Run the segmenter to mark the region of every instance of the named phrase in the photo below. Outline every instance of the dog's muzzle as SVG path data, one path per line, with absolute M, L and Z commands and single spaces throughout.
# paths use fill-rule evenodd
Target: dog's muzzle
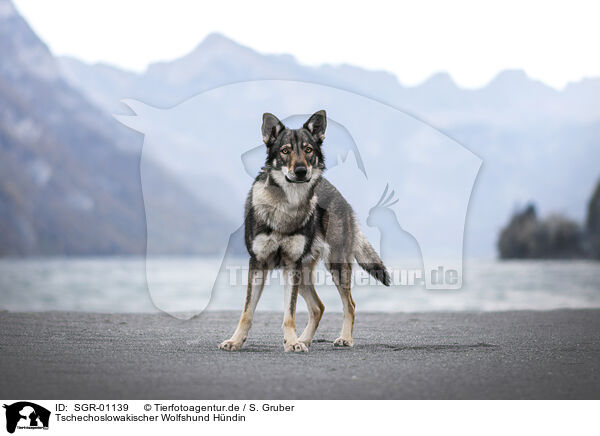
M 312 167 L 308 167 L 301 165 L 303 166 L 298 166 L 294 168 L 294 173 L 290 172 L 286 167 L 282 168 L 284 174 L 287 181 L 291 183 L 306 183 L 310 181 L 312 176 Z

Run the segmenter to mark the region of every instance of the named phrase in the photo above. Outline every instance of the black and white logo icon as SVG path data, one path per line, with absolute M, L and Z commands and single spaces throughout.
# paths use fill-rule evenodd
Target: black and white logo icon
M 2 405 L 6 410 L 6 430 L 10 433 L 14 433 L 16 429 L 48 429 L 50 416 L 51 412 L 45 408 L 34 403 L 22 401 L 23 402 L 17 402 L 10 405 Z

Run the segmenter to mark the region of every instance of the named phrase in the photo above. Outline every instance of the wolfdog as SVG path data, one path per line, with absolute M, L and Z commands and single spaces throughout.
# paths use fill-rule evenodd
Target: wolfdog
M 362 233 L 351 207 L 337 189 L 322 176 L 325 166 L 322 149 L 327 121 L 325 110 L 313 114 L 300 129 L 289 129 L 276 117 L 268 112 L 263 115 L 262 136 L 267 149 L 266 163 L 254 181 L 245 205 L 245 243 L 250 256 L 246 299 L 238 325 L 232 337 L 219 345 L 222 350 L 239 350 L 247 338 L 255 309 L 261 295 L 267 274 L 274 268 L 282 268 L 286 284 L 283 329 L 285 351 L 307 352 L 324 311 L 324 306 L 316 292 L 313 283 L 313 269 L 322 259 L 339 292 L 343 305 L 343 324 L 340 336 L 332 344 L 337 347 L 352 347 L 355 304 L 351 294 L 351 279 L 353 263 L 355 259 L 361 267 L 387 287 L 390 283 L 390 277 L 381 259 Z M 298 293 L 306 300 L 309 316 L 308 324 L 301 335 L 297 337 L 295 317 Z

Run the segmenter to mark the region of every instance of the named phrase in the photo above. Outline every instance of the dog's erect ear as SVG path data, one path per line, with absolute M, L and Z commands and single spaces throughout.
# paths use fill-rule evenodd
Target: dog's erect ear
M 320 110 L 312 115 L 306 122 L 302 127 L 306 129 L 316 138 L 322 142 L 325 137 L 325 132 L 327 123 L 325 110 Z
M 263 115 L 262 134 L 264 143 L 268 146 L 272 145 L 276 139 L 279 134 L 285 127 L 277 117 L 270 113 L 264 113 Z

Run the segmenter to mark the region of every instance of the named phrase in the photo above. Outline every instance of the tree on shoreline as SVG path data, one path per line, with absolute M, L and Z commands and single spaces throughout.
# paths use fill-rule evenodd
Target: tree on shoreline
M 583 233 L 578 223 L 560 215 L 552 215 L 544 219 L 539 219 L 534 204 L 529 204 L 525 209 L 514 214 L 509 223 L 501 232 L 498 244 L 500 258 L 505 259 L 573 259 L 586 257 L 583 247 Z
M 498 241 L 498 251 L 501 259 L 574 259 L 587 258 L 600 259 L 600 180 L 588 204 L 588 213 L 585 228 L 576 222 L 566 217 L 556 214 L 551 215 L 543 219 L 538 218 L 535 205 L 531 203 L 521 210 L 514 213 L 507 226 L 501 230 Z
M 592 258 L 600 260 L 600 181 L 599 181 L 588 205 L 588 212 L 586 224 L 587 236 L 588 250 Z

